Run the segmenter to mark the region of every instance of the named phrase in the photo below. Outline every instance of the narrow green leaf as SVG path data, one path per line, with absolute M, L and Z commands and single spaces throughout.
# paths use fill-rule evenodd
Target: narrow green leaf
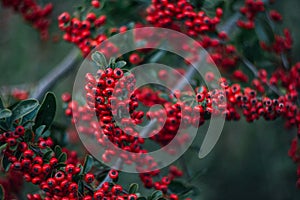
M 83 194 L 84 189 L 84 185 L 82 180 L 81 179 L 78 183 L 78 192 L 82 194 Z
M 59 163 L 63 163 L 66 162 L 67 158 L 67 154 L 64 152 L 59 156 L 58 161 Z
M 31 122 L 33 122 L 36 116 L 39 109 L 39 107 L 36 107 L 34 110 L 27 114 L 28 115 L 23 116 L 22 120 L 22 124 L 23 126 L 28 123 Z
M 41 136 L 46 127 L 46 125 L 42 125 L 38 127 L 35 131 L 35 140 L 37 141 Z
M 7 121 L 1 120 L 0 121 L 0 128 L 5 131 L 7 131 L 9 128 L 6 122 Z
M 6 148 L 8 144 L 6 143 L 0 146 L 0 153 Z
M 10 161 L 9 161 L 7 156 L 3 156 L 2 161 L 2 166 L 6 173 L 8 171 L 11 165 Z
M 46 130 L 41 136 L 44 138 L 50 137 L 51 133 L 49 130 Z
M 94 161 L 93 162 L 93 157 L 89 155 L 88 154 L 85 158 L 85 161 L 83 167 L 83 173 L 86 173 L 90 171 L 93 165 Z
M 139 187 L 137 183 L 132 183 L 129 188 L 129 194 L 135 194 L 138 190 Z
M 12 122 L 16 120 L 21 118 L 29 113 L 35 109 L 39 104 L 37 100 L 33 99 L 29 99 L 20 102 L 15 106 L 14 107 L 11 111 L 12 111 L 12 114 L 10 122 Z
M 54 119 L 56 111 L 56 98 L 54 94 L 50 92 L 48 92 L 45 97 L 41 105 L 37 114 L 35 123 L 34 130 L 35 130 L 42 125 L 44 125 L 46 126 L 44 130 L 47 130 L 52 123 Z
M 151 200 L 157 200 L 162 197 L 163 197 L 163 195 L 162 191 L 156 190 L 158 191 L 154 191 L 151 195 Z
M 45 162 L 49 162 L 52 156 L 53 151 L 51 150 L 47 151 L 43 156 L 44 163 Z
M 54 149 L 55 156 L 58 157 L 62 154 L 62 150 L 60 146 L 58 145 L 56 145 Z
M 62 168 L 66 166 L 66 163 L 59 163 L 55 166 L 57 169 Z
M 147 200 L 147 198 L 143 197 L 138 197 L 137 200 Z
M 109 61 L 109 64 L 107 65 L 112 66 L 116 63 L 116 58 L 115 57 L 111 57 Z
M 100 67 L 102 67 L 106 68 L 108 66 L 105 56 L 101 53 L 97 51 L 95 52 L 91 55 L 92 60 Z
M 9 109 L 4 109 L 0 111 L 0 119 L 8 118 L 11 117 L 12 113 Z
M 4 188 L 0 183 L 0 200 L 4 200 L 5 198 L 5 192 Z
M 124 68 L 122 67 L 126 66 L 127 62 L 126 64 L 126 61 L 119 61 L 115 63 L 115 68 Z
M 30 142 L 31 141 L 33 137 L 33 133 L 29 130 L 26 130 L 24 137 L 24 141 L 26 142 Z

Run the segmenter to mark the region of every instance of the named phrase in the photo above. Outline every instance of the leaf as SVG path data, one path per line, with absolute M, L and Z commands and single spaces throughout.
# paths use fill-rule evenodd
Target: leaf
M 122 67 L 126 66 L 127 62 L 126 64 L 126 61 L 119 61 L 115 63 L 115 68 L 124 68 Z
M 78 192 L 82 194 L 83 194 L 84 189 L 84 185 L 82 180 L 81 179 L 78 183 Z
M 197 192 L 197 188 L 195 186 L 185 183 L 181 181 L 179 181 L 173 180 L 169 186 L 169 189 L 172 191 L 176 191 L 176 193 L 182 197 L 185 196 L 187 196 L 187 194 L 195 194 Z
M 109 61 L 108 67 L 109 66 L 113 66 L 115 64 L 116 58 L 115 57 L 111 57 Z
M 60 146 L 58 145 L 56 145 L 54 149 L 55 156 L 58 157 L 62 154 L 62 150 Z
M 52 156 L 53 151 L 51 150 L 47 151 L 43 156 L 44 163 L 45 162 L 49 162 Z
M 42 125 L 38 127 L 35 131 L 35 140 L 37 141 L 41 136 L 46 127 L 46 125 Z
M 67 159 L 67 155 L 64 151 L 59 157 L 58 159 L 58 163 L 65 163 Z
M 6 143 L 0 146 L 0 153 L 2 153 L 2 151 L 6 148 L 8 144 Z
M 132 183 L 129 188 L 129 194 L 135 194 L 138 190 L 139 187 L 137 183 Z
M 0 200 L 4 200 L 5 196 L 5 192 L 4 188 L 0 183 Z
M 51 133 L 49 130 L 46 130 L 41 136 L 44 138 L 50 137 Z
M 31 122 L 33 122 L 36 116 L 39 109 L 39 107 L 36 107 L 34 110 L 27 114 L 28 115 L 23 116 L 22 120 L 22 124 L 23 126 L 28 123 Z
M 45 130 L 47 130 L 52 123 L 54 119 L 56 111 L 56 98 L 54 94 L 50 92 L 48 92 L 45 97 L 41 105 L 37 114 L 35 123 L 34 130 L 36 130 L 36 128 L 41 126 L 42 125 L 46 125 Z
M 10 121 L 11 122 L 16 121 L 14 120 L 19 119 L 31 112 L 39 105 L 38 101 L 34 99 L 29 99 L 20 102 L 10 111 L 12 111 L 12 115 Z
M 7 131 L 9 128 L 6 123 L 6 121 L 1 120 L 0 123 L 0 128 L 5 131 Z
M 147 198 L 143 197 L 138 197 L 137 200 L 147 200 Z
M 104 67 L 108 66 L 107 63 L 105 56 L 101 53 L 97 51 L 95 52 L 91 55 L 92 60 L 100 67 Z
M 62 168 L 66 166 L 66 163 L 59 163 L 55 166 L 57 169 Z
M 255 25 L 255 31 L 259 40 L 264 42 L 271 45 L 274 40 L 274 33 L 270 25 L 266 20 L 262 19 L 257 19 Z
M 163 197 L 163 195 L 162 191 L 156 190 L 158 191 L 154 191 L 151 195 L 151 200 L 157 200 L 162 197 Z
M 2 161 L 2 166 L 6 173 L 8 171 L 11 165 L 10 161 L 9 161 L 7 156 L 3 156 Z
M 85 161 L 83 167 L 83 173 L 86 173 L 90 171 L 93 165 L 94 161 L 92 156 L 88 155 L 87 155 L 85 159 Z
M 0 119 L 8 118 L 11 117 L 12 113 L 9 109 L 4 109 L 0 111 Z
M 31 141 L 33 137 L 33 132 L 32 134 L 31 130 L 27 130 L 25 131 L 24 140 L 26 142 L 30 142 Z

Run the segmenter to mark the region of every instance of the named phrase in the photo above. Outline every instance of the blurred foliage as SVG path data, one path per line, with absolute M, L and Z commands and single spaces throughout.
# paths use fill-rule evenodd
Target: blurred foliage
M 285 199 L 294 200 L 299 199 L 300 193 L 295 186 L 296 178 L 295 171 L 296 167 L 287 154 L 293 130 L 284 129 L 283 122 L 279 120 L 271 122 L 260 121 L 250 124 L 243 121 L 237 122 L 227 122 L 223 131 L 221 138 L 212 153 L 206 158 L 201 160 L 197 157 L 204 127 L 199 130 L 198 138 L 192 148 L 184 155 L 192 180 L 188 181 L 198 186 L 199 194 L 195 199 L 215 200 L 222 199 L 264 199 L 280 200 Z M 41 41 L 37 32 L 23 22 L 20 16 L 9 10 L 0 8 L 0 30 L 1 34 L 0 41 L 1 46 L 0 55 L 0 87 L 11 87 L 26 84 L 34 84 L 64 58 L 73 47 L 64 41 L 52 42 L 52 39 L 48 41 Z M 300 61 L 300 27 L 296 25 L 300 20 L 298 12 L 300 8 L 300 0 L 290 0 L 288 1 L 277 1 L 275 7 L 283 14 L 284 20 L 283 25 L 290 28 L 295 42 L 293 52 L 293 62 Z M 110 14 L 108 18 L 114 20 L 110 22 L 117 25 L 126 24 L 135 18 L 142 11 L 143 4 L 147 5 L 147 1 L 134 1 L 123 1 L 121 7 L 130 9 L 119 11 L 112 9 L 115 1 L 105 4 L 105 9 Z M 64 11 L 73 11 L 78 1 L 64 1 L 54 0 L 55 9 L 52 15 L 53 21 L 51 29 L 52 38 L 62 37 L 57 27 L 56 15 Z M 74 78 L 76 71 L 57 84 L 53 90 L 58 97 L 63 92 L 72 90 Z M 137 175 L 129 174 L 121 177 L 121 182 L 128 184 L 138 181 Z M 62 109 L 58 109 L 56 120 L 62 123 L 68 123 L 64 120 Z M 136 10 L 131 7 L 138 2 L 142 7 Z M 62 106 L 60 101 L 58 107 Z M 81 146 L 72 148 L 83 148 Z

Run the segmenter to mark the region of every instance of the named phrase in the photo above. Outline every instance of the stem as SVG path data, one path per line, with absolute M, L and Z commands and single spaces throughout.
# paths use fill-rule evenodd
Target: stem
M 249 69 L 251 70 L 255 77 L 258 77 L 258 71 L 254 64 L 252 63 L 246 58 L 242 56 L 240 56 L 240 57 L 242 61 L 245 65 Z M 279 96 L 282 96 L 283 95 L 279 89 L 278 91 L 278 88 L 272 85 L 268 82 L 266 84 L 269 88 L 270 89 Z
M 41 99 L 46 92 L 55 85 L 58 81 L 59 80 L 64 77 L 76 67 L 78 63 L 79 59 L 77 58 L 79 54 L 79 52 L 77 49 L 73 49 L 57 66 L 38 82 L 31 96 L 33 98 L 35 98 L 41 100 Z

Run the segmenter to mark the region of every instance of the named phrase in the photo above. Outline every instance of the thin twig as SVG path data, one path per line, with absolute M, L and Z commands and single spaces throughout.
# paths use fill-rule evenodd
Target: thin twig
M 77 49 L 73 49 L 57 66 L 38 82 L 36 87 L 31 95 L 32 98 L 41 99 L 45 93 L 57 83 L 59 79 L 63 78 L 77 66 L 79 60 L 78 58 L 79 52 Z
M 248 59 L 242 56 L 240 56 L 240 57 L 242 61 L 248 69 L 250 69 L 256 78 L 258 77 L 258 71 L 254 64 L 249 61 Z M 280 90 L 276 87 L 272 85 L 268 82 L 266 84 L 269 88 L 271 90 L 276 94 L 279 96 L 282 96 L 283 95 Z

